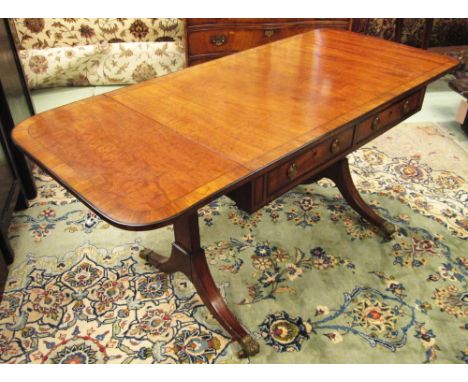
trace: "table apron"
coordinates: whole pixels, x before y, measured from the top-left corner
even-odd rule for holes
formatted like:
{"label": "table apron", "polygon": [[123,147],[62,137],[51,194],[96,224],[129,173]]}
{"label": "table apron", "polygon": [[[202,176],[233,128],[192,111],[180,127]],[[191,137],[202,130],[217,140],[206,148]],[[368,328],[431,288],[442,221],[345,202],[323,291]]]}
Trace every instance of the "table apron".
{"label": "table apron", "polygon": [[426,87],[421,87],[406,94],[377,109],[353,122],[335,130],[332,134],[320,140],[309,144],[260,171],[246,183],[226,193],[228,197],[234,200],[239,208],[249,213],[253,213],[293,188],[312,179],[317,180],[321,178],[328,168],[351,153],[403,121],[420,110],[423,102]]}

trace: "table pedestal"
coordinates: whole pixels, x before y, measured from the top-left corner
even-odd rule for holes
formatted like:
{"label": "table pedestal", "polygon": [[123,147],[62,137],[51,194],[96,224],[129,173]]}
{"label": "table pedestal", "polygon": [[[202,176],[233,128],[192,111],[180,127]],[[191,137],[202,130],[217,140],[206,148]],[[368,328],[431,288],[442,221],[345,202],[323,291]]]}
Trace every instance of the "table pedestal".
{"label": "table pedestal", "polygon": [[259,351],[259,345],[242,325],[241,325],[236,317],[229,309],[214,281],[207,263],[204,251],[200,245],[200,240],[197,210],[188,214],[181,216],[174,224],[175,241],[172,245],[171,257],[166,258],[150,250],[145,250],[140,254],[143,258],[163,272],[172,273],[179,271],[185,274],[192,282],[205,305],[220,324],[231,336],[233,340],[237,341],[241,347],[241,349],[238,354],[240,358],[256,355]]}
{"label": "table pedestal", "polygon": [[[178,218],[174,223],[175,241],[172,245],[171,257],[164,257],[150,250],[145,250],[140,254],[143,258],[163,272],[172,273],[179,271],[185,274],[192,282],[205,305],[221,325],[241,347],[239,357],[253,356],[259,352],[259,345],[241,324],[236,317],[229,309],[214,281],[207,263],[204,251],[200,245],[200,237],[197,211],[192,211]],[[387,236],[391,236],[396,230],[394,225],[386,221],[372,210],[360,196],[352,180],[347,159],[343,158],[306,182],[310,183],[325,177],[332,179],[351,207],[368,221],[381,228]]]}

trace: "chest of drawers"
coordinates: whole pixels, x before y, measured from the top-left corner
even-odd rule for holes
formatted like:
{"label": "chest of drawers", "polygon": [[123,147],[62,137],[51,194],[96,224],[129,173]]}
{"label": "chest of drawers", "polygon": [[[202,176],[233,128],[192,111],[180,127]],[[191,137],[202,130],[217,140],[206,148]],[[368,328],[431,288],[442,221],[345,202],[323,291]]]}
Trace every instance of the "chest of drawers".
{"label": "chest of drawers", "polygon": [[351,19],[284,18],[210,18],[188,18],[187,22],[188,64],[193,65],[274,41],[319,28],[343,29],[347,30],[351,29]]}

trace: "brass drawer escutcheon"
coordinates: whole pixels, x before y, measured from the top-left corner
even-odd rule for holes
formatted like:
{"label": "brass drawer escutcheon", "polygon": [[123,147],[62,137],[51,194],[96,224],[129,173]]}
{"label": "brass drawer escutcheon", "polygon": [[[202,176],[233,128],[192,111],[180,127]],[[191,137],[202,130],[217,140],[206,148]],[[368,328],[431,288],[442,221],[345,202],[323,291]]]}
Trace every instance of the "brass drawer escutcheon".
{"label": "brass drawer escutcheon", "polygon": [[371,129],[374,130],[378,129],[380,125],[381,120],[379,116],[376,116],[372,122]]}
{"label": "brass drawer escutcheon", "polygon": [[297,164],[296,163],[292,163],[289,167],[287,171],[287,175],[290,180],[293,180],[297,174],[298,170]]}
{"label": "brass drawer escutcheon", "polygon": [[406,100],[403,105],[403,114],[408,114],[410,110],[410,104],[409,100]]}
{"label": "brass drawer escutcheon", "polygon": [[227,41],[228,39],[226,35],[213,35],[210,40],[211,44],[216,46],[220,46],[224,45]]}
{"label": "brass drawer escutcheon", "polygon": [[275,34],[275,30],[273,29],[265,29],[264,32],[264,36],[268,38],[270,38]]}
{"label": "brass drawer escutcheon", "polygon": [[332,153],[337,153],[340,149],[340,140],[337,138],[332,141],[332,143],[330,149]]}

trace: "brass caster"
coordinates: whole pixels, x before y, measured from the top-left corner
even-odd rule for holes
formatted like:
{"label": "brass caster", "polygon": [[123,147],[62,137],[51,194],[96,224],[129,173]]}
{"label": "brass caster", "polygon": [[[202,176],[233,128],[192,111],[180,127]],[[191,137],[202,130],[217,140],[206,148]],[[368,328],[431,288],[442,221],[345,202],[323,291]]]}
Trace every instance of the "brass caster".
{"label": "brass caster", "polygon": [[252,336],[251,335],[247,335],[238,341],[241,347],[241,349],[238,353],[238,357],[241,358],[245,358],[256,355],[259,351],[260,350],[258,342],[254,340]]}
{"label": "brass caster", "polygon": [[397,231],[397,226],[387,221],[382,224],[381,228],[385,233],[388,238],[391,238]]}

